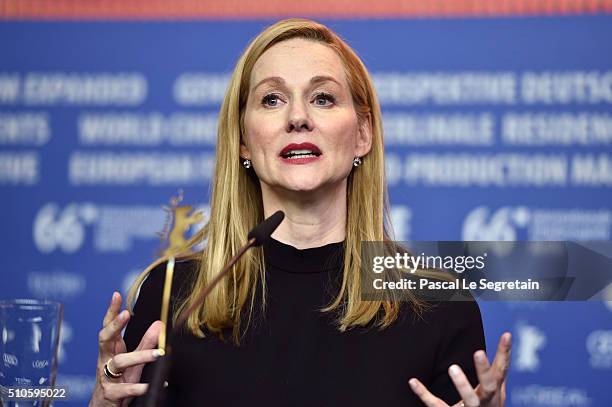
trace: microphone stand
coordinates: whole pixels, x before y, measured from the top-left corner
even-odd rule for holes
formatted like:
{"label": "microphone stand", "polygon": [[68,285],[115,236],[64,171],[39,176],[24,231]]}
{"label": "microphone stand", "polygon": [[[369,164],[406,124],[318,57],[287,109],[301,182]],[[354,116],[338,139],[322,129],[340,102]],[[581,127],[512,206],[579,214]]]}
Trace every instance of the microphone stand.
{"label": "microphone stand", "polygon": [[[206,297],[212,290],[228,273],[235,264],[250,248],[262,245],[270,236],[282,221],[284,217],[283,211],[278,211],[253,228],[248,235],[248,242],[233,256],[220,273],[219,273],[208,283],[195,300],[185,309],[181,313],[171,331],[165,349],[161,348],[163,353],[158,358],[154,364],[153,371],[153,375],[147,392],[145,395],[145,407],[161,407],[161,392],[162,388],[166,387],[165,380],[169,372],[172,349],[172,345],[180,328],[192,312],[203,303]],[[164,294],[162,308],[162,314],[166,313],[166,316],[162,315],[162,319],[167,318],[168,305],[170,297],[170,288],[172,281],[171,270],[169,278],[166,274],[166,280],[164,286]],[[165,344],[165,331],[163,337],[160,333],[160,345]],[[172,270],[174,265],[174,261],[170,261],[172,265]]]}
{"label": "microphone stand", "polygon": [[256,239],[252,237],[248,243],[237,252],[218,275],[204,288],[195,301],[193,301],[189,307],[182,311],[171,331],[165,349],[161,348],[163,353],[157,360],[154,367],[153,376],[149,385],[149,388],[145,396],[145,407],[157,407],[161,406],[161,391],[165,386],[165,380],[168,374],[170,366],[170,360],[172,349],[172,345],[176,335],[182,325],[193,311],[202,304],[207,296],[212,290],[228,273],[235,264],[247,250],[254,246]]}

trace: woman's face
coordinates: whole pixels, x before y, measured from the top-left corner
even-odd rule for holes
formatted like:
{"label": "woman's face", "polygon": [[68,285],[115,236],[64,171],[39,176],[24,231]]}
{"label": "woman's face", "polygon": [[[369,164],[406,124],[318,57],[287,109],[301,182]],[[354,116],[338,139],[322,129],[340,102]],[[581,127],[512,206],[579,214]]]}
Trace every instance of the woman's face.
{"label": "woman's face", "polygon": [[371,148],[371,131],[369,125],[358,120],[342,61],[335,51],[322,43],[301,39],[291,39],[274,45],[257,60],[251,73],[249,94],[244,119],[245,135],[241,149],[241,157],[250,159],[263,187],[307,192],[313,191],[342,182],[347,178],[352,168],[354,156],[363,157]]}

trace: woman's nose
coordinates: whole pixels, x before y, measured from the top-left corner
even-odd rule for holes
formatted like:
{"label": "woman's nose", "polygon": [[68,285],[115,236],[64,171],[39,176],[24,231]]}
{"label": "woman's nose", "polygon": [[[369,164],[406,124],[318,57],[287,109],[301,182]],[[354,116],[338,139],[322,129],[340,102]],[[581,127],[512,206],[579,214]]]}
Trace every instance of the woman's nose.
{"label": "woman's nose", "polygon": [[289,111],[286,131],[289,132],[295,131],[297,132],[306,131],[311,131],[313,128],[313,124],[311,119],[309,115],[308,109],[303,102],[293,102]]}

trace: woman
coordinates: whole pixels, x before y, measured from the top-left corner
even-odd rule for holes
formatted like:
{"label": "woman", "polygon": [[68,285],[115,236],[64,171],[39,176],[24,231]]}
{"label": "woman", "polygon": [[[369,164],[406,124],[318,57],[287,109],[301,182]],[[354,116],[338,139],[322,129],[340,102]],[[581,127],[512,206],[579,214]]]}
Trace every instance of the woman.
{"label": "woman", "polygon": [[[360,242],[389,240],[380,107],[368,72],[354,52],[330,29],[313,21],[290,18],[268,27],[252,41],[237,63],[220,112],[215,175],[211,198],[211,217],[203,231],[190,242],[192,246],[207,238],[207,248],[198,254],[184,256],[175,268],[173,304],[176,316],[222,268],[245,242],[249,229],[280,208],[287,215],[266,246],[246,253],[230,275],[210,293],[202,307],[190,315],[173,348],[173,362],[167,386],[168,405],[353,405],[444,406],[451,404],[470,406],[503,406],[505,397],[505,378],[509,362],[510,334],[503,334],[493,365],[487,362],[481,318],[476,302],[425,304],[415,300],[405,306],[386,297],[378,301],[360,301]],[[144,394],[151,374],[149,362],[156,359],[157,334],[163,328],[158,319],[165,258],[144,272],[136,287],[144,280],[132,318],[127,310],[120,313],[121,297],[115,292],[101,329],[97,381],[90,406],[128,405],[132,397]],[[126,325],[125,342],[119,334]]]}

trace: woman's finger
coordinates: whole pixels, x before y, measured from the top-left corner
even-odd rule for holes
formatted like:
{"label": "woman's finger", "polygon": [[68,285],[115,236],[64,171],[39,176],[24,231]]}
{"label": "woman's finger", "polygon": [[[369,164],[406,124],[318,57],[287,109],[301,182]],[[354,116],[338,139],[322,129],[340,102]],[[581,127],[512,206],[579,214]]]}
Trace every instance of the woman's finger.
{"label": "woman's finger", "polygon": [[118,292],[115,291],[112,296],[110,304],[106,312],[103,322],[103,327],[107,325],[116,317],[120,310],[122,301],[121,296]]}
{"label": "woman's finger", "polygon": [[155,349],[149,349],[145,350],[135,351],[132,352],[117,354],[110,360],[109,364],[109,368],[114,372],[123,372],[128,368],[133,366],[151,362],[157,359],[161,354],[159,350]]}
{"label": "woman's finger", "polygon": [[[163,329],[165,325],[160,321],[155,321],[147,330],[143,336],[136,350],[137,351],[142,351],[149,350],[149,352],[154,348],[158,347],[158,338],[159,332]],[[144,365],[136,365],[130,369],[125,372],[124,378],[126,382],[138,382],[140,379]]]}
{"label": "woman's finger", "polygon": [[464,373],[458,365],[451,365],[448,371],[451,378],[462,400],[466,407],[480,406],[480,399]]}
{"label": "woman's finger", "polygon": [[143,383],[117,383],[103,382],[101,385],[102,390],[102,394],[105,400],[112,401],[121,401],[128,397],[133,397],[140,396],[146,393],[149,384]]}
{"label": "woman's finger", "polygon": [[493,370],[490,365],[485,352],[481,350],[474,353],[474,360],[477,376],[480,384],[477,388],[477,392],[481,399],[482,400],[489,400],[498,390],[498,384]]}
{"label": "woman's finger", "polygon": [[99,342],[101,349],[107,345],[111,342],[117,339],[120,339],[121,337],[120,333],[127,323],[129,319],[129,313],[126,309],[120,313],[108,324],[100,330],[99,335]]}
{"label": "woman's finger", "polygon": [[503,382],[505,379],[509,368],[511,351],[511,335],[509,332],[505,332],[501,337],[498,345],[496,354],[494,360],[492,364],[492,368],[498,382],[499,383]]}
{"label": "woman's finger", "polygon": [[158,320],[151,324],[143,336],[136,350],[152,349],[157,347],[159,335],[162,329],[165,329],[165,326],[163,322]]}
{"label": "woman's finger", "polygon": [[413,391],[421,400],[428,407],[448,407],[448,405],[442,400],[435,396],[416,378],[409,379],[410,386]]}

